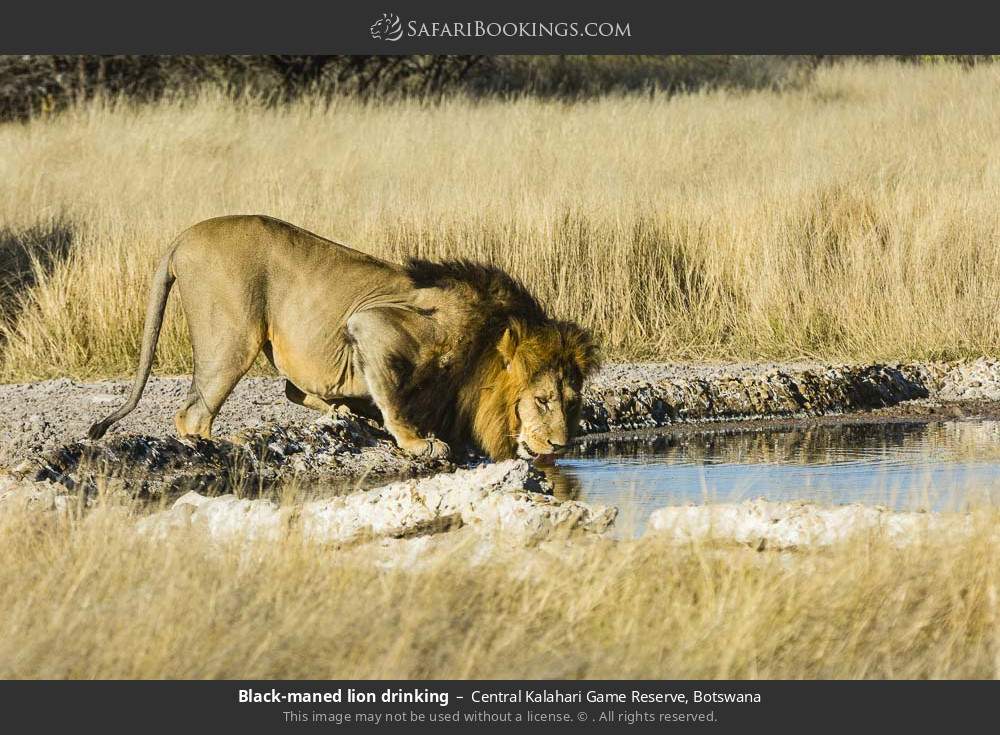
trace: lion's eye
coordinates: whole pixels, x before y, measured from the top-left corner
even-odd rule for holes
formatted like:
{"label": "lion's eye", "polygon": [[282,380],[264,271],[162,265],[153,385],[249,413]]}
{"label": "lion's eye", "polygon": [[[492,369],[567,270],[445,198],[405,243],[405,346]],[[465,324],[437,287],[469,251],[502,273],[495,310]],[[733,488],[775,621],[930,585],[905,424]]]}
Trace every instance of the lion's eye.
{"label": "lion's eye", "polygon": [[543,396],[536,396],[535,399],[537,405],[540,410],[544,411],[548,409],[548,398]]}

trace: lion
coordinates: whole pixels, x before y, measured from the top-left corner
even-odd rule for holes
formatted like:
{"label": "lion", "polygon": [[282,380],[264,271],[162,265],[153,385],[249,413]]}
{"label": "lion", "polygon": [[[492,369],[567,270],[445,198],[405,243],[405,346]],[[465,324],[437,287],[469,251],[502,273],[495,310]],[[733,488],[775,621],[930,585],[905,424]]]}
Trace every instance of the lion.
{"label": "lion", "polygon": [[342,405],[381,421],[401,449],[415,456],[447,457],[453,446],[478,451],[496,460],[518,457],[546,464],[565,452],[579,425],[582,383],[598,366],[598,350],[590,333],[575,323],[552,319],[521,283],[496,267],[460,260],[436,262],[414,258],[401,265],[381,260],[277,219],[259,215],[236,215],[204,220],[180,234],[160,261],[152,281],[138,367],[129,397],[122,407],[90,428],[89,437],[95,440],[136,407],[149,376],[170,290],[176,282],[193,350],[193,378],[185,402],[174,417],[178,435],[211,437],[213,420],[229,394],[262,351],[283,378],[288,400],[326,413]]}

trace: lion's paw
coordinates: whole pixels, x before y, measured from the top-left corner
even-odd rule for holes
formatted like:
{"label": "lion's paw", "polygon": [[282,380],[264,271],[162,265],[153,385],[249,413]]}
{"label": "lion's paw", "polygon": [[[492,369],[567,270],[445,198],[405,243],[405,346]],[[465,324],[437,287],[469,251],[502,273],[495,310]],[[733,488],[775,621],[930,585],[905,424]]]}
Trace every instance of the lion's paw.
{"label": "lion's paw", "polygon": [[450,447],[444,442],[434,437],[430,437],[422,440],[419,444],[415,444],[412,448],[408,448],[415,456],[433,458],[431,459],[447,458],[450,453]]}
{"label": "lion's paw", "polygon": [[416,457],[420,457],[436,459],[447,458],[450,454],[450,448],[445,442],[433,437],[414,439],[404,444],[400,442],[399,445],[404,451]]}
{"label": "lion's paw", "polygon": [[448,444],[436,438],[429,438],[426,440],[427,446],[426,456],[437,459],[447,458],[450,454],[450,448]]}

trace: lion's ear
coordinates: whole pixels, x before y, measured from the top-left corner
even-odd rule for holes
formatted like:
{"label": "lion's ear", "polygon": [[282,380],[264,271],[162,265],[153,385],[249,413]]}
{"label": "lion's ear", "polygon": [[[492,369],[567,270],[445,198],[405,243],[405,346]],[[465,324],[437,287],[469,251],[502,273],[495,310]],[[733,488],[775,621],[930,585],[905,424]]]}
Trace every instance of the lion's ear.
{"label": "lion's ear", "polygon": [[523,334],[523,325],[517,320],[512,320],[502,336],[498,345],[498,349],[502,356],[506,367],[512,363]]}

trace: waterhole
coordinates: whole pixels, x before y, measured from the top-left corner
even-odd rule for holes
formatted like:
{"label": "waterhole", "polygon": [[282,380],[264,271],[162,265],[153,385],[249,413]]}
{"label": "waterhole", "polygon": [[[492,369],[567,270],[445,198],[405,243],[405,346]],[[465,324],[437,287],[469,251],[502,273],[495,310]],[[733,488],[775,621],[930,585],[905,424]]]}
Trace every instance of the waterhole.
{"label": "waterhole", "polygon": [[827,504],[862,503],[882,505],[904,510],[924,509],[931,510],[961,509],[971,504],[1000,501],[1000,420],[962,420],[958,421],[841,424],[710,431],[688,430],[646,435],[638,438],[582,443],[573,454],[562,459],[549,474],[559,496],[620,507],[619,530],[641,530],[652,510],[667,505],[709,502],[733,502],[760,497],[775,501],[808,500]]}

